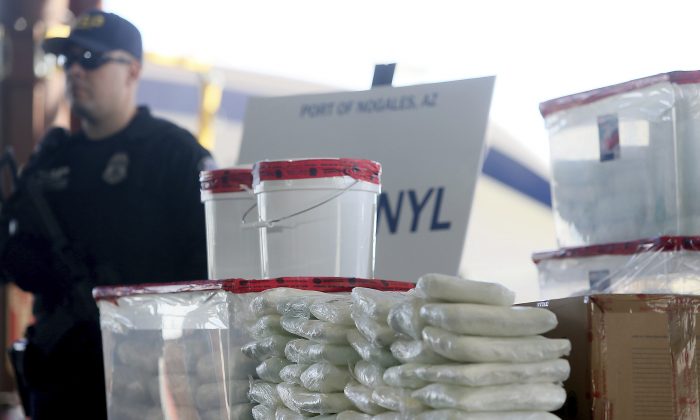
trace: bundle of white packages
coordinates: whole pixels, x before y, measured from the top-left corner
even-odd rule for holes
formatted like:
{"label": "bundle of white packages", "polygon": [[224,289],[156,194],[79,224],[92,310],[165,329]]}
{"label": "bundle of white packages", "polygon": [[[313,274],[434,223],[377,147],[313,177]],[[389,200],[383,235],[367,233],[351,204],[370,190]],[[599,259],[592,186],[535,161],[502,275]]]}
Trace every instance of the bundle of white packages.
{"label": "bundle of white packages", "polygon": [[357,309],[358,313],[375,320],[381,321],[385,322],[390,310],[395,306],[403,302],[408,298],[406,293],[402,292],[389,292],[360,287],[357,287],[352,290],[351,295],[353,308]]}
{"label": "bundle of white packages", "polygon": [[386,409],[373,402],[372,397],[372,388],[366,386],[356,382],[352,382],[347,384],[344,390],[344,394],[351,400],[356,407],[364,413],[371,414],[378,414],[387,411]]}
{"label": "bundle of white packages", "polygon": [[305,339],[295,339],[288,342],[285,351],[285,357],[290,361],[295,363],[312,364],[317,362],[326,361],[338,365],[352,363],[360,359],[358,353],[349,345],[318,343]]}
{"label": "bundle of white packages", "polygon": [[411,393],[413,397],[428,406],[436,408],[456,409],[469,412],[510,411],[553,411],[558,409],[565,403],[566,393],[562,387],[551,383],[534,383],[532,384],[515,384],[480,387],[466,387],[443,384],[432,384]]}
{"label": "bundle of white packages", "polygon": [[301,385],[301,376],[308,367],[312,365],[308,364],[298,363],[294,363],[284,367],[280,372],[280,377],[283,382],[296,384]]}
{"label": "bundle of white packages", "polygon": [[332,344],[343,344],[347,343],[347,334],[350,328],[337,325],[324,321],[287,316],[283,316],[280,321],[283,329],[290,333],[316,342]]}
{"label": "bundle of white packages", "polygon": [[559,383],[564,381],[569,377],[570,371],[569,363],[563,359],[555,359],[541,362],[527,363],[485,363],[463,364],[429,365],[418,366],[415,370],[416,376],[424,381],[474,387],[521,383]]}
{"label": "bundle of white packages", "polygon": [[432,348],[428,344],[421,340],[398,340],[390,346],[392,355],[402,363],[435,364],[449,363],[449,360],[433,351]]}
{"label": "bundle of white packages", "polygon": [[277,384],[277,389],[281,399],[287,408],[297,413],[316,414],[330,414],[352,409],[355,407],[344,393],[322,393],[309,391],[298,385],[283,383]]}
{"label": "bundle of white packages", "polygon": [[413,389],[421,388],[429,384],[428,383],[417,375],[418,369],[424,368],[428,365],[412,364],[405,364],[387,368],[384,373],[383,378],[385,383],[390,386]]}
{"label": "bundle of white packages", "polygon": [[386,367],[395,366],[400,362],[394,357],[390,351],[385,348],[376,346],[371,343],[357,330],[353,330],[347,333],[347,339],[352,347],[364,361],[375,363],[381,366]]}
{"label": "bundle of white packages", "polygon": [[411,297],[406,301],[399,304],[390,309],[387,318],[388,325],[395,331],[399,333],[404,334],[416,340],[420,340],[422,330],[425,325],[425,321],[421,316],[421,310],[427,301],[423,298]]}
{"label": "bundle of white packages", "polygon": [[416,285],[416,291],[431,300],[464,303],[473,303],[500,306],[512,306],[515,300],[515,293],[501,285],[493,283],[479,282],[467,280],[451,276],[439,274],[426,274],[419,279]]}
{"label": "bundle of white packages", "polygon": [[311,315],[320,320],[336,324],[351,326],[354,326],[354,322],[351,317],[351,298],[348,296],[339,296],[322,303],[312,303],[309,307]]}
{"label": "bundle of white packages", "polygon": [[384,386],[386,385],[383,380],[384,368],[378,364],[365,361],[359,361],[355,364],[354,371],[355,379],[363,385],[370,388],[374,388]]}
{"label": "bundle of white packages", "polygon": [[560,420],[557,416],[547,412],[520,411],[516,412],[489,412],[471,413],[458,410],[448,409],[440,410],[429,410],[415,416],[414,420]]}
{"label": "bundle of white packages", "polygon": [[300,377],[301,383],[307,390],[321,392],[338,392],[343,391],[345,387],[351,379],[350,373],[347,367],[339,367],[327,362],[320,362],[312,365],[304,371]]}
{"label": "bundle of white packages", "polygon": [[337,414],[336,420],[373,420],[373,416],[368,414],[360,413],[352,410],[348,410]]}
{"label": "bundle of white packages", "polygon": [[417,399],[412,397],[412,390],[394,387],[377,387],[373,389],[372,398],[373,402],[386,409],[404,414],[415,414],[423,411],[427,408]]}

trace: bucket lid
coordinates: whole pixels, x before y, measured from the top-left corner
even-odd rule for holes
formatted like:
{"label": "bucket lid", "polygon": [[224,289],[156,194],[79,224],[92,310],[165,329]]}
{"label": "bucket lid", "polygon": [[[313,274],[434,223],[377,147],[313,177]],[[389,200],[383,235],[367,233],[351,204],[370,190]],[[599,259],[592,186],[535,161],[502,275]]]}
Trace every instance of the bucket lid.
{"label": "bucket lid", "polygon": [[610,86],[600,88],[554,99],[543,102],[539,106],[541,114],[545,118],[551,114],[568,109],[584,105],[616,95],[648,87],[659,83],[668,82],[678,84],[700,83],[700,71],[675,71],[637,79]]}
{"label": "bucket lid", "polygon": [[362,159],[336,158],[324,158],[322,159],[309,159],[274,161],[261,161],[256,163],[253,168],[253,184],[256,185],[263,181],[299,179],[306,179],[348,176],[355,179],[380,185],[381,166],[378,162]]}
{"label": "bucket lid", "polygon": [[214,193],[224,193],[245,191],[245,187],[252,188],[252,174],[250,169],[232,168],[228,169],[220,169],[200,172],[200,187],[202,191],[208,191]]}
{"label": "bucket lid", "polygon": [[362,287],[385,291],[407,291],[415,287],[414,283],[403,281],[340,277],[281,277],[273,279],[251,280],[243,279],[209,280],[163,283],[151,283],[131,285],[103,286],[95,287],[92,292],[93,296],[96,300],[111,300],[126,296],[152,294],[163,294],[185,292],[211,291],[222,290],[236,294],[260,292],[270,289],[282,287],[331,293],[351,292],[354,287]]}
{"label": "bucket lid", "polygon": [[583,258],[607,255],[630,255],[645,252],[695,251],[700,251],[700,237],[696,236],[661,236],[661,237],[645,239],[635,241],[612,243],[579,247],[563,248],[555,251],[534,253],[531,258],[535,264],[548,260],[575,258]]}

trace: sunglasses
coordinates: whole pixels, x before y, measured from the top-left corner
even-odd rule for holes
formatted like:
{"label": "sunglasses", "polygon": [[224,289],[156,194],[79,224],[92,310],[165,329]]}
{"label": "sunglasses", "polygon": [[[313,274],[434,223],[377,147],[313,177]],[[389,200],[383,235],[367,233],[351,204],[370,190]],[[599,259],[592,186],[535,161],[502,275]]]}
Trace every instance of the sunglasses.
{"label": "sunglasses", "polygon": [[109,62],[113,62],[125,64],[131,64],[132,60],[121,57],[114,57],[108,56],[103,53],[97,53],[87,50],[79,54],[66,54],[62,55],[64,69],[68,69],[75,63],[76,63],[86,70],[94,70]]}

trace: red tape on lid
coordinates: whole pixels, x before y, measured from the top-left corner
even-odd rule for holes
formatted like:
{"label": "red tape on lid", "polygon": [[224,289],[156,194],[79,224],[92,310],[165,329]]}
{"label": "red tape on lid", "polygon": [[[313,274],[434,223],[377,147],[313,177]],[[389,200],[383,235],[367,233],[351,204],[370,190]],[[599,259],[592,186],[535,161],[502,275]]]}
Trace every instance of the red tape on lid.
{"label": "red tape on lid", "polygon": [[333,277],[283,277],[272,279],[254,280],[240,279],[218,280],[207,280],[165,283],[151,283],[132,285],[102,286],[94,288],[92,292],[93,296],[96,300],[110,300],[121,297],[134,295],[157,294],[223,290],[235,294],[260,292],[270,289],[282,287],[331,293],[351,292],[354,287],[362,287],[385,291],[407,291],[414,288],[415,284],[403,281],[355,278]]}
{"label": "red tape on lid", "polygon": [[380,185],[381,165],[377,162],[369,160],[341,158],[339,159],[319,159],[276,161],[262,161],[255,164],[253,170],[253,183],[256,185],[263,181],[280,180],[322,178],[348,176],[360,180]]}
{"label": "red tape on lid", "polygon": [[245,191],[245,187],[252,188],[252,174],[250,169],[218,169],[220,170],[204,171],[200,172],[200,187],[202,191],[209,191],[213,193],[240,192]]}
{"label": "red tape on lid", "polygon": [[636,241],[613,243],[581,247],[565,248],[550,252],[533,253],[532,260],[537,264],[545,260],[592,257],[603,255],[631,255],[643,252],[664,252],[685,250],[688,251],[700,251],[700,237],[696,236],[663,236],[655,238],[645,239]]}

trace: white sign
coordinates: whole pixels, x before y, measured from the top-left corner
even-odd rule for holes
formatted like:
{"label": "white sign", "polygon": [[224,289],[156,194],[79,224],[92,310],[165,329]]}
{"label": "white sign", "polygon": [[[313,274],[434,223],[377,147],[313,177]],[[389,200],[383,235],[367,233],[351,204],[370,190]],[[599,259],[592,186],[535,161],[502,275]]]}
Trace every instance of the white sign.
{"label": "white sign", "polygon": [[430,272],[457,274],[476,182],[481,166],[484,141],[494,81],[494,76],[475,79],[397,88],[383,87],[367,91],[251,99],[247,108],[239,162],[249,163],[267,159],[272,160],[317,157],[341,157],[370,159],[382,163],[382,194],[379,199],[375,278],[416,281],[420,275]]}

